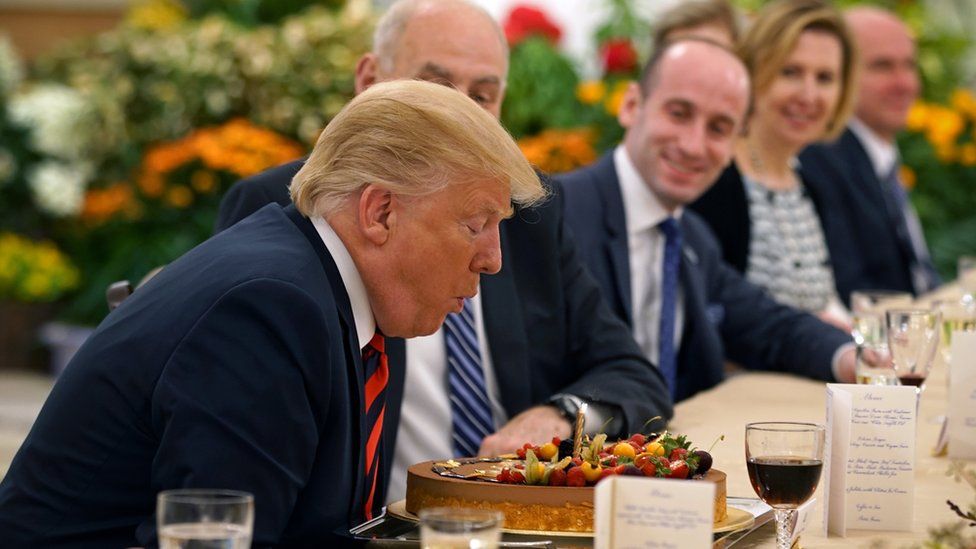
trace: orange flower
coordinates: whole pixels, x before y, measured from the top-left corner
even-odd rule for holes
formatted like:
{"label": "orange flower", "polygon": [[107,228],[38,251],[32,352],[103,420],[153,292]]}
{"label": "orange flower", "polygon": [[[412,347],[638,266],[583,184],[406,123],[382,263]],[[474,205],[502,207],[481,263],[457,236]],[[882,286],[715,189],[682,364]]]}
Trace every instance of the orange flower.
{"label": "orange flower", "polygon": [[924,131],[928,123],[929,109],[927,104],[922,101],[917,101],[911,107],[907,116],[906,123],[906,127],[909,131],[918,132]]}
{"label": "orange flower", "polygon": [[913,169],[906,165],[901,165],[899,169],[899,175],[902,185],[905,189],[911,191],[915,186],[917,181],[917,177]]}
{"label": "orange flower", "polygon": [[596,158],[596,152],[593,147],[593,130],[585,129],[554,129],[546,130],[537,135],[520,140],[518,144],[523,153],[531,164],[546,172],[553,173],[565,172],[590,163]]}
{"label": "orange flower", "polygon": [[103,189],[90,189],[86,194],[81,215],[82,219],[93,224],[100,224],[120,213],[133,213],[135,206],[132,190],[127,183],[122,182]]}
{"label": "orange flower", "polygon": [[191,186],[197,193],[204,194],[212,193],[217,188],[217,177],[213,172],[205,170],[195,170],[191,176]]}
{"label": "orange flower", "polygon": [[194,197],[192,191],[187,187],[183,185],[174,185],[167,190],[166,197],[166,201],[175,208],[184,209],[192,204]]}
{"label": "orange flower", "polygon": [[587,105],[595,104],[601,101],[606,94],[606,84],[600,80],[591,80],[578,84],[576,91],[576,95],[580,102]]}
{"label": "orange flower", "polygon": [[955,90],[951,97],[951,104],[953,108],[968,117],[972,120],[976,120],[976,96],[968,89],[961,88]]}
{"label": "orange flower", "polygon": [[969,167],[976,166],[976,143],[969,142],[963,145],[959,151],[959,162],[964,166]]}
{"label": "orange flower", "polygon": [[144,195],[150,198],[157,198],[163,195],[165,187],[165,183],[159,172],[151,171],[142,171],[137,178],[137,184]]}

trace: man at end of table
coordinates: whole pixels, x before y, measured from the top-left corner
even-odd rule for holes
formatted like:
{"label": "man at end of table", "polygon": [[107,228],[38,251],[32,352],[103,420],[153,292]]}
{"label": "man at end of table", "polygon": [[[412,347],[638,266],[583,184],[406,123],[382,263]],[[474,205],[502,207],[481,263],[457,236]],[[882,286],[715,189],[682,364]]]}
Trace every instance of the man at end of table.
{"label": "man at end of table", "polygon": [[537,203],[546,194],[538,178],[497,120],[457,91],[423,82],[401,81],[375,86],[355,99],[327,126],[291,188],[295,206],[270,206],[188,252],[139,289],[105,319],[72,360],[51,393],[0,488],[0,539],[5,547],[123,547],[155,544],[155,498],[158,491],[176,488],[221,488],[248,491],[255,496],[254,546],[335,545],[352,526],[375,515],[383,500],[385,479],[378,470],[392,440],[382,416],[401,404],[386,388],[391,379],[384,336],[404,338],[430,334],[477,291],[480,276],[500,271],[499,223],[512,213],[512,205]]}
{"label": "man at end of table", "polygon": [[[608,419],[612,422],[604,428],[612,435],[638,431],[653,416],[672,417],[671,402],[662,378],[641,354],[626,326],[612,313],[593,278],[583,269],[575,244],[562,227],[561,197],[555,196],[544,206],[517,210],[501,227],[503,269],[497,276],[482,278],[480,294],[467,305],[463,315],[451,315],[444,328],[431,336],[407,341],[405,385],[391,388],[404,394],[401,414],[386,416],[388,428],[397,432],[396,449],[387,501],[397,501],[405,496],[407,467],[417,462],[454,456],[491,455],[512,451],[524,443],[549,441],[555,434],[566,439],[577,408],[587,402],[587,429],[595,433]],[[456,87],[498,117],[505,90],[508,51],[503,32],[486,11],[463,0],[402,0],[393,4],[377,24],[373,51],[364,55],[357,64],[356,86],[359,93],[376,82],[399,78],[417,78]],[[216,230],[224,229],[269,203],[289,204],[287,186],[303,161],[295,161],[234,184],[222,201]],[[459,341],[469,342],[464,352],[459,352]],[[402,368],[391,356],[391,369]]]}
{"label": "man at end of table", "polygon": [[854,353],[849,336],[807,314],[778,304],[724,263],[714,235],[697,215],[683,208],[711,186],[722,169],[730,162],[734,139],[741,127],[749,105],[750,83],[744,64],[722,45],[703,39],[687,38],[676,41],[656,52],[645,68],[639,83],[630,84],[618,117],[625,130],[623,144],[594,164],[558,178],[565,196],[566,221],[578,239],[584,258],[618,315],[628,322],[645,354],[662,370],[677,401],[715,385],[724,379],[723,361],[726,357],[750,368],[790,372],[825,380],[853,381]]}
{"label": "man at end of table", "polygon": [[[824,225],[839,224],[838,238],[852,239],[854,252],[845,254],[843,261],[855,264],[844,267],[850,276],[838,276],[837,285],[842,298],[847,302],[851,291],[862,289],[884,289],[911,292],[917,295],[934,289],[941,282],[931,260],[920,223],[900,179],[900,158],[895,137],[905,126],[909,110],[920,94],[915,42],[909,28],[893,14],[878,7],[859,6],[846,11],[845,19],[858,47],[859,59],[858,93],[854,115],[846,130],[836,142],[809,147],[799,156],[803,171],[810,174],[815,189],[828,203],[823,221]],[[832,243],[827,241],[832,250],[852,243]]]}

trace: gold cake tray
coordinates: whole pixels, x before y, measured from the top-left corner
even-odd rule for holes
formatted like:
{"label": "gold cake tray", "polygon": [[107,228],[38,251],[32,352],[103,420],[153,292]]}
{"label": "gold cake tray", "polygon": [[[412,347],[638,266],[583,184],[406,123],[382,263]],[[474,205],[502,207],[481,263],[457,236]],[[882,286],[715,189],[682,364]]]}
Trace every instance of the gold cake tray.
{"label": "gold cake tray", "polygon": [[[735,531],[751,527],[756,519],[750,512],[728,505],[726,519],[713,525],[713,532],[717,534]],[[593,532],[572,532],[529,530],[502,528],[503,533],[523,535],[569,537],[593,537]],[[388,514],[401,519],[413,522],[419,522],[419,518],[414,514],[406,510],[405,500],[399,500],[388,505],[386,509]]]}

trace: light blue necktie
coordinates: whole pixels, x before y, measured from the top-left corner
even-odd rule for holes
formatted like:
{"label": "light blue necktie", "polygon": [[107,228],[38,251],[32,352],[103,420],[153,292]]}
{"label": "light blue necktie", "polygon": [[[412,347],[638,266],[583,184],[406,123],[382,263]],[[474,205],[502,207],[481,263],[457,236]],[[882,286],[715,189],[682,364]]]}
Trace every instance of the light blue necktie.
{"label": "light blue necktie", "polygon": [[659,362],[658,367],[664,376],[673,397],[676,392],[677,363],[676,362],[675,336],[676,313],[681,251],[681,231],[677,221],[673,217],[668,217],[658,225],[665,238],[665,243],[661,284],[661,306],[659,332]]}
{"label": "light blue necktie", "polygon": [[486,385],[472,307],[470,300],[465,300],[464,307],[460,313],[449,314],[445,320],[444,326],[445,342],[447,350],[449,396],[451,404],[454,452],[456,457],[476,456],[483,438],[495,431]]}

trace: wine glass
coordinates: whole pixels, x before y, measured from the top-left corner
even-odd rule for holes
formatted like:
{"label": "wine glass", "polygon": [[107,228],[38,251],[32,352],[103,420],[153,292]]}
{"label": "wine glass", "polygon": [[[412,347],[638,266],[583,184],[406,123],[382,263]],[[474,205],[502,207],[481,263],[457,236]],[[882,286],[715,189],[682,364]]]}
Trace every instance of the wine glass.
{"label": "wine glass", "polygon": [[796,509],[812,497],[819,482],[822,468],[825,439],[825,429],[823,425],[808,423],[784,422],[760,422],[746,424],[745,448],[750,481],[759,498],[775,510],[777,549],[789,549],[791,545],[791,529],[796,520]]}
{"label": "wine glass", "polygon": [[228,490],[206,489],[179,489],[160,492],[157,499],[157,519],[158,541],[161,549],[248,549],[251,545],[254,517],[254,498],[250,493]]}
{"label": "wine glass", "polygon": [[902,385],[909,385],[915,387],[917,396],[921,393],[933,362],[938,345],[941,320],[941,312],[937,310],[923,309],[893,309],[886,312],[889,346],[892,356],[894,369]]}
{"label": "wine glass", "polygon": [[964,293],[963,300],[966,303],[976,303],[976,256],[962,256],[958,258],[957,269],[957,280]]}
{"label": "wine glass", "polygon": [[952,299],[948,300],[937,300],[932,302],[932,308],[941,312],[941,329],[940,354],[944,364],[948,367],[951,362],[951,340],[953,331],[976,331],[976,303],[968,302],[964,299]]}
{"label": "wine glass", "polygon": [[856,381],[860,384],[897,385],[898,381],[891,364],[891,358],[888,346],[884,312],[888,308],[894,306],[909,306],[914,298],[909,293],[889,290],[859,290],[851,293],[852,325],[851,335],[857,346],[856,359]]}

